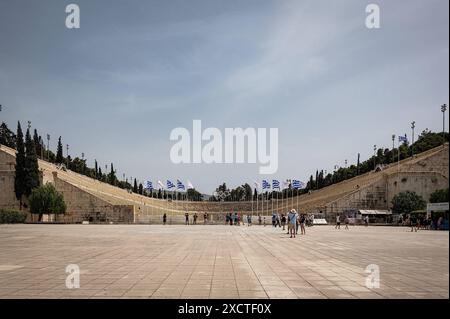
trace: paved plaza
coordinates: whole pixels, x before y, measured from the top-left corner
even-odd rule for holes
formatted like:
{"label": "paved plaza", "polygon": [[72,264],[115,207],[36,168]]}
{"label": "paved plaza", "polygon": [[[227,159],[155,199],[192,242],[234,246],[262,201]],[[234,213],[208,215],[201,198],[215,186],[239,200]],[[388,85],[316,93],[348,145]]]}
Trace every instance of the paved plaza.
{"label": "paved plaza", "polygon": [[[409,228],[351,226],[349,230],[336,230],[331,226],[315,226],[307,229],[307,235],[291,239],[279,228],[275,229],[270,226],[239,226],[87,225],[0,225],[0,298],[449,298],[449,233],[438,231],[409,232]],[[80,267],[80,289],[66,289],[66,266],[74,263]],[[371,264],[379,265],[381,283],[379,288],[367,288],[365,268]]]}

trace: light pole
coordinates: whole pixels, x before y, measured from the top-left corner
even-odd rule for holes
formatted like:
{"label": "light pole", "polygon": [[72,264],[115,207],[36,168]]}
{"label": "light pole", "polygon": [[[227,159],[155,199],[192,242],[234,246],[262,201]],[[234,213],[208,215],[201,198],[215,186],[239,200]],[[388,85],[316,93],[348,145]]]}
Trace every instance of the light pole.
{"label": "light pole", "polygon": [[69,146],[70,145],[66,144],[66,148],[67,158],[67,169],[69,169]]}
{"label": "light pole", "polygon": [[395,156],[394,152],[395,146],[395,141],[396,135],[394,134],[392,134],[392,144],[393,142],[392,146],[393,144],[392,151],[392,161],[394,164],[395,160]]}
{"label": "light pole", "polygon": [[411,121],[412,137],[411,150],[411,154],[413,157],[414,153],[413,151],[414,137],[415,121],[413,121],[412,123]]}
{"label": "light pole", "polygon": [[47,134],[47,161],[49,161],[49,146],[50,136],[51,135]]}
{"label": "light pole", "polygon": [[374,171],[376,167],[376,151],[377,147],[375,144],[373,148],[374,150]]}
{"label": "light pole", "polygon": [[445,104],[444,103],[441,107],[441,111],[443,114],[443,146],[445,143],[445,113],[447,109],[447,105]]}

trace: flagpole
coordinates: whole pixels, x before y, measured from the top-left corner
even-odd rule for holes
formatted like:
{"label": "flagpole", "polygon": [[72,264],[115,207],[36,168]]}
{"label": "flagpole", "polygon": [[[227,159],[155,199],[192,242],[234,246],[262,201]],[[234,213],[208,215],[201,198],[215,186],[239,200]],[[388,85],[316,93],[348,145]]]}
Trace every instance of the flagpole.
{"label": "flagpole", "polygon": [[398,158],[397,173],[397,185],[398,189],[400,189],[399,180],[399,172],[400,164],[399,166],[400,158],[400,147],[399,149],[400,145],[399,147],[400,142],[400,138],[398,138]]}
{"label": "flagpole", "polygon": [[253,218],[253,196],[254,194],[253,189],[252,187],[251,201],[251,207],[252,211],[251,215]]}
{"label": "flagpole", "polygon": [[264,215],[264,199],[263,188],[261,191],[262,201],[261,210],[261,214]]}
{"label": "flagpole", "polygon": [[259,208],[258,201],[259,193],[257,185],[254,186],[256,186],[255,190],[256,188],[256,193],[257,197],[256,198],[256,211],[259,215]]}

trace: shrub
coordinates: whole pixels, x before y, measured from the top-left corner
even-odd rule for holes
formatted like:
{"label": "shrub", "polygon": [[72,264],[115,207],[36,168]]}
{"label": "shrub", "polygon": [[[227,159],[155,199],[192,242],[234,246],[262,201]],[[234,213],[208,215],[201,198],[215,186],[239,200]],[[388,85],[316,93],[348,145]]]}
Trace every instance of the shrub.
{"label": "shrub", "polygon": [[63,197],[61,193],[58,193],[53,185],[48,183],[43,186],[38,187],[33,189],[31,194],[29,197],[30,213],[39,215],[39,221],[42,221],[42,214],[64,214],[66,211],[66,205]]}
{"label": "shrub", "polygon": [[0,210],[0,224],[5,224],[24,223],[25,221],[28,213],[14,210],[1,209],[3,210]]}

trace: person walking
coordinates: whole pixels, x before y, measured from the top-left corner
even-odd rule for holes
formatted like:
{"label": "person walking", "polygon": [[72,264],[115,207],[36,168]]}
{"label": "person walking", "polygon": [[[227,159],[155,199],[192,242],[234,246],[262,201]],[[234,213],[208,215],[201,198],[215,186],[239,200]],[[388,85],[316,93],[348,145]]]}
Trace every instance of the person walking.
{"label": "person walking", "polygon": [[349,218],[346,216],[344,221],[345,225],[345,229],[348,230],[349,229],[348,224],[349,226]]}
{"label": "person walking", "polygon": [[250,225],[251,227],[252,219],[251,215],[247,215],[247,224],[248,228]]}
{"label": "person walking", "polygon": [[167,217],[166,213],[164,213],[163,218],[163,225],[166,225]]}
{"label": "person walking", "polygon": [[301,233],[302,235],[306,235],[306,231],[305,226],[306,218],[304,214],[302,214],[300,218],[300,225]]}
{"label": "person walking", "polygon": [[262,218],[260,214],[258,216],[258,220],[260,227],[262,224]]}
{"label": "person walking", "polygon": [[369,218],[367,214],[364,219],[365,225],[365,227],[367,227],[369,223]]}
{"label": "person walking", "polygon": [[341,215],[337,214],[336,219],[336,224],[335,229],[340,229],[340,216]]}
{"label": "person walking", "polygon": [[204,225],[208,224],[207,223],[208,214],[205,212],[203,216],[204,218]]}
{"label": "person walking", "polygon": [[193,216],[193,224],[196,225],[196,223],[198,216],[196,212]]}
{"label": "person walking", "polygon": [[283,214],[281,214],[281,223],[283,232],[285,230],[286,220],[286,216]]}
{"label": "person walking", "polygon": [[289,234],[290,232],[289,223],[290,225],[290,217],[289,213],[290,214],[292,210],[288,212],[287,213],[287,224],[288,228],[287,229],[287,233],[285,234]]}
{"label": "person walking", "polygon": [[411,233],[412,232],[415,230],[416,233],[417,231],[417,217],[414,215],[413,214],[410,218]]}
{"label": "person walking", "polygon": [[295,238],[296,236],[297,215],[293,209],[289,212],[288,217],[289,222],[288,226],[288,230],[290,234],[290,238]]}
{"label": "person walking", "polygon": [[272,217],[272,226],[275,227],[276,227],[276,214],[277,213],[273,212]]}
{"label": "person walking", "polygon": [[189,214],[187,213],[185,213],[185,225],[189,225]]}

